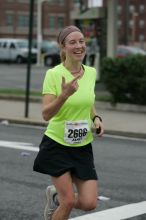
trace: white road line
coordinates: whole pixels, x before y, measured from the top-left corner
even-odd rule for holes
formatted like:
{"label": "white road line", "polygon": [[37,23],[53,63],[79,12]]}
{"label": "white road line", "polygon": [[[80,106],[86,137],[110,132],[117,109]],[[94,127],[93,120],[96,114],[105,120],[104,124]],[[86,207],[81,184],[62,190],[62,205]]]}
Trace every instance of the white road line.
{"label": "white road line", "polygon": [[[146,201],[142,201],[144,202],[135,203],[122,206],[109,209],[103,211],[95,212],[97,213],[88,214],[83,216],[77,217],[70,219],[71,220],[98,220],[96,219],[105,220],[110,220],[108,219],[117,220],[122,220],[133,217],[138,216],[144,214],[146,214]],[[23,150],[38,152],[39,150],[39,148],[34,146],[32,143],[18,142],[0,140],[0,147],[7,148]]]}
{"label": "white road line", "polygon": [[137,216],[141,215],[146,213],[146,201],[142,201],[144,202],[135,203],[122,206],[109,209],[103,211],[95,212],[97,213],[88,214],[83,216],[77,217],[76,217],[69,220],[98,220],[96,219],[105,220],[111,220],[109,219],[116,220],[121,220]]}
{"label": "white road line", "polygon": [[31,151],[38,152],[39,150],[39,148],[34,146],[32,143],[19,142],[15,142],[11,141],[12,142],[8,141],[0,140],[0,147],[6,148],[17,149]]}
{"label": "white road line", "polygon": [[116,135],[112,134],[113,135],[108,134],[104,134],[104,137],[108,137],[116,139],[121,139],[126,140],[139,141],[146,142],[146,139],[142,138],[129,137],[125,136]]}

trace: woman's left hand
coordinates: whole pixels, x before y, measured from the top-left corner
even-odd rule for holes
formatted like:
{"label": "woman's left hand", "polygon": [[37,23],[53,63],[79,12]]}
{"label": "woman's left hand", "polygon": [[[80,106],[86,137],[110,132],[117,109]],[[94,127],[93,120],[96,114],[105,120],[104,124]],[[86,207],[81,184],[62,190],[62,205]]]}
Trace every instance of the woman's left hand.
{"label": "woman's left hand", "polygon": [[95,130],[96,134],[100,137],[104,134],[104,131],[103,124],[100,120],[99,118],[95,118],[94,122]]}

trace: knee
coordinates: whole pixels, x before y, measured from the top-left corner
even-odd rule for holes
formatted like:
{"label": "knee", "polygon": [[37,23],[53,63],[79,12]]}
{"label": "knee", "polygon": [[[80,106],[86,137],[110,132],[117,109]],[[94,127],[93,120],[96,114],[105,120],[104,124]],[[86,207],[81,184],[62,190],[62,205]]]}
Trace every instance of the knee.
{"label": "knee", "polygon": [[69,210],[70,210],[74,207],[75,203],[75,198],[71,196],[65,196],[67,197],[63,199],[62,204],[64,207],[65,208]]}
{"label": "knee", "polygon": [[83,211],[91,211],[95,209],[97,205],[97,200],[95,201],[82,201],[81,200],[80,205]]}
{"label": "knee", "polygon": [[68,209],[72,209],[74,207],[75,201],[74,199],[66,199],[65,204],[65,205],[67,208]]}

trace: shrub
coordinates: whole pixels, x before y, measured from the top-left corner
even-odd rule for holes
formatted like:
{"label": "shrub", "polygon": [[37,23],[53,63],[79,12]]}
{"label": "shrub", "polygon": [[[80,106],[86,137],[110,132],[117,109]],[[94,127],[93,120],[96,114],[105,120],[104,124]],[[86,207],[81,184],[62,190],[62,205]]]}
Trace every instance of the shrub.
{"label": "shrub", "polygon": [[115,105],[117,102],[126,103],[140,104],[142,105],[146,104],[146,56],[136,55],[132,56],[131,56],[124,58],[104,58],[102,62],[101,69],[101,80],[105,85],[108,91],[111,93],[112,97],[112,101]]}

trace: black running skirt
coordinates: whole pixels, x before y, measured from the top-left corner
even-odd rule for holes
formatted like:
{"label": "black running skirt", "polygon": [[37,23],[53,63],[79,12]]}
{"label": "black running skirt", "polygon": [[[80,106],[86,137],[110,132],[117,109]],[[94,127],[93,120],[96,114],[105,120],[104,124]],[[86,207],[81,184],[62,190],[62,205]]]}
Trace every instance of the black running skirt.
{"label": "black running skirt", "polygon": [[57,177],[62,175],[66,172],[71,172],[71,174],[80,179],[85,180],[96,180],[98,179],[95,168],[94,163],[92,147],[91,143],[81,147],[70,147],[64,146],[60,144],[48,137],[45,134],[40,145],[40,149],[34,162],[33,170],[44,174],[48,174],[52,176]]}

